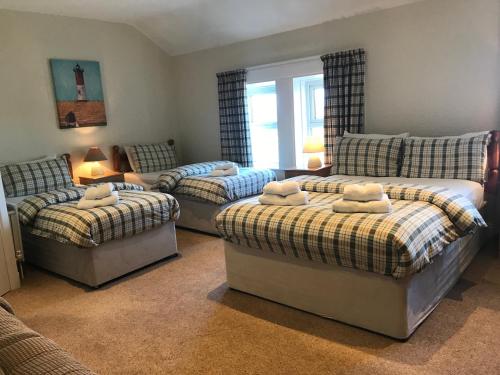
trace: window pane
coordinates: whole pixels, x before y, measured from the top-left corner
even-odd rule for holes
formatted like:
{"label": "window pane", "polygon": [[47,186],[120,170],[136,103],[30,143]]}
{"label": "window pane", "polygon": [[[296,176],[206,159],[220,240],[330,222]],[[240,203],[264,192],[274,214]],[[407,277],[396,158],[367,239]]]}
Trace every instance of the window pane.
{"label": "window pane", "polygon": [[317,120],[323,121],[324,117],[324,88],[322,87],[318,87],[314,89],[314,119]]}
{"label": "window pane", "polygon": [[294,96],[294,102],[296,146],[296,155],[297,165],[300,165],[300,161],[306,162],[309,156],[302,152],[305,140],[309,137],[314,137],[323,138],[324,130],[324,97],[323,74],[297,77],[293,78]]}
{"label": "window pane", "polygon": [[248,105],[249,118],[254,166],[258,167],[279,168],[279,163],[278,132],[277,123],[276,85],[274,81],[269,82],[263,82],[247,85]]}

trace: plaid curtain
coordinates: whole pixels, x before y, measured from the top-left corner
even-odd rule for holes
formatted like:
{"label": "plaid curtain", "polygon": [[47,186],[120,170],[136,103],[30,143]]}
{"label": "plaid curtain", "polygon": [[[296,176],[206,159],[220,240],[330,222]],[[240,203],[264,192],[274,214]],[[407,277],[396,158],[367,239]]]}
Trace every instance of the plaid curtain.
{"label": "plaid curtain", "polygon": [[366,57],[363,49],[345,51],[321,56],[323,64],[325,98],[324,121],[325,163],[331,163],[335,137],[342,136],[345,130],[351,133],[362,133],[364,124],[364,88],[365,66]]}
{"label": "plaid curtain", "polygon": [[246,70],[236,70],[217,74],[218,82],[219,107],[220,125],[221,155],[223,160],[228,160],[239,163],[243,166],[247,167],[252,166],[253,162],[252,157],[250,127],[249,127],[246,100]]}

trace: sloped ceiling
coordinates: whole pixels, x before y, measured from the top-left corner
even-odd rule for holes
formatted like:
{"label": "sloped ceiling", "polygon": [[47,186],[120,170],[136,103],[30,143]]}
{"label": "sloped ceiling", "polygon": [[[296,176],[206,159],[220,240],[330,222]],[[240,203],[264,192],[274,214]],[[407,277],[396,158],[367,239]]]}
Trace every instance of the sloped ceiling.
{"label": "sloped ceiling", "polygon": [[84,0],[0,0],[0,9],[5,9],[75,17],[130,24],[146,35],[170,55],[178,55],[265,36],[323,23],[332,20],[399,6],[421,0]]}

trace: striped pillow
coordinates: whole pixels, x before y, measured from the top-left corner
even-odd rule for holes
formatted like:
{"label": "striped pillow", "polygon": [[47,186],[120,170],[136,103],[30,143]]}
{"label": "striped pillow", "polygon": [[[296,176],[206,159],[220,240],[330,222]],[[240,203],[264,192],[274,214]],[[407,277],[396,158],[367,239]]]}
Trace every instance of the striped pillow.
{"label": "striped pillow", "polygon": [[130,163],[133,167],[134,172],[141,173],[153,172],[175,168],[178,166],[177,158],[176,156],[175,147],[166,143],[162,143],[158,144],[136,145],[128,147]]}
{"label": "striped pillow", "polygon": [[36,194],[58,189],[74,186],[68,167],[67,163],[64,157],[54,159],[5,165],[0,167],[0,171],[4,186],[6,197],[15,197]]}
{"label": "striped pillow", "polygon": [[403,162],[401,173],[401,177],[421,178],[462,179],[483,183],[486,179],[487,146],[489,138],[489,133],[478,134],[467,137],[460,137],[420,138],[412,137],[405,139],[405,146]]}
{"label": "striped pillow", "polygon": [[334,159],[331,174],[336,175],[373,176],[381,177],[386,176],[398,176],[399,158],[403,142],[402,138],[373,139],[363,138],[337,138],[334,151]]}

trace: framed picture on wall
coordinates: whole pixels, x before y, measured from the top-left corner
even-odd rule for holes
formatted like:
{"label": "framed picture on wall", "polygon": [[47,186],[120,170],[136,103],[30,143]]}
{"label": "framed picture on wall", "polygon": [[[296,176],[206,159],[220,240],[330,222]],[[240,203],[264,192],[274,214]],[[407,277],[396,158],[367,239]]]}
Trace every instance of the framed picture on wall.
{"label": "framed picture on wall", "polygon": [[99,62],[80,60],[50,59],[50,63],[58,115],[58,122],[61,129],[96,126],[106,126],[107,122],[101,78],[100,66]]}

